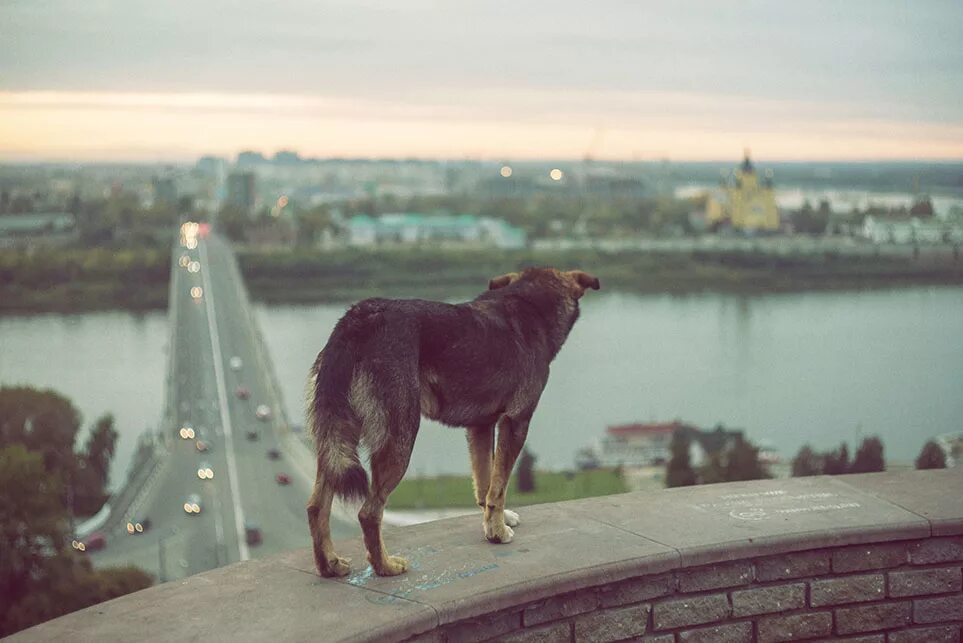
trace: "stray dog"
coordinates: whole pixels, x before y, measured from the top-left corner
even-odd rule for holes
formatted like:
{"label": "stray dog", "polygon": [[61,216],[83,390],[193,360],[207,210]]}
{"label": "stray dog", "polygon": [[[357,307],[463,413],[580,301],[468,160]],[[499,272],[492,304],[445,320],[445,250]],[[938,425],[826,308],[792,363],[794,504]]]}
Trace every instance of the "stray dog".
{"label": "stray dog", "polygon": [[[337,556],[331,543],[329,519],[333,496],[364,500],[358,515],[370,564],[379,576],[394,576],[407,570],[406,559],[387,555],[380,530],[385,502],[407,469],[422,415],[451,426],[467,428],[475,498],[483,510],[484,535],[492,543],[510,543],[519,517],[505,507],[506,488],[512,468],[526,438],[529,423],[548,378],[550,364],[562,346],[579,315],[579,300],[587,289],[600,289],[599,279],[582,271],[564,272],[548,268],[531,268],[491,279],[488,290],[470,302],[453,305],[436,301],[368,299],[353,305],[340,320],[311,368],[308,384],[308,423],[316,439],[317,477],[307,508],[317,570],[323,576],[346,576],[350,561]],[[370,454],[371,483],[357,453],[362,442]]]}

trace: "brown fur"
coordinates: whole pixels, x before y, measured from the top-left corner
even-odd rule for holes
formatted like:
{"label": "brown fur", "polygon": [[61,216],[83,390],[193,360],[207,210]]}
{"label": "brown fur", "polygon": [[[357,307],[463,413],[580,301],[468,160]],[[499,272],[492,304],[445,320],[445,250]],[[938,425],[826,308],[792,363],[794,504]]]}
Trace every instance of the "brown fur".
{"label": "brown fur", "polygon": [[[587,288],[599,289],[599,280],[585,272],[533,268],[492,278],[487,291],[470,302],[455,305],[419,300],[365,300],[352,307],[339,322],[312,367],[309,383],[308,420],[316,440],[318,470],[314,489],[307,508],[317,568],[324,577],[348,574],[348,561],[336,556],[330,537],[329,516],[334,495],[364,499],[358,514],[370,563],[377,574],[389,576],[405,572],[408,563],[402,558],[388,555],[381,534],[382,515],[389,495],[405,474],[421,415],[467,430],[475,499],[483,509],[484,536],[493,543],[511,542],[518,516],[504,508],[509,475],[526,439],[529,423],[548,377],[549,367],[579,315],[578,302]],[[370,453],[370,485],[356,450],[363,441]]]}

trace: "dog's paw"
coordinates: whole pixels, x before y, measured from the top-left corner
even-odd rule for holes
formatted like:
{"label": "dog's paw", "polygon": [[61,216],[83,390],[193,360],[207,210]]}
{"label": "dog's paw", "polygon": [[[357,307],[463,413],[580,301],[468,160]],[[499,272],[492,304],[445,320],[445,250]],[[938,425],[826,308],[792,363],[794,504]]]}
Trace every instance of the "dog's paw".
{"label": "dog's paw", "polygon": [[387,556],[384,563],[379,568],[375,568],[376,574],[380,576],[395,576],[403,573],[408,570],[408,562],[405,558],[397,556]]}
{"label": "dog's paw", "polygon": [[514,536],[514,532],[511,527],[503,524],[500,527],[485,523],[485,533],[486,539],[490,542],[498,544],[505,544],[511,542]]}
{"label": "dog's paw", "polygon": [[519,524],[520,521],[519,514],[516,512],[505,508],[504,513],[504,517],[506,525],[513,528]]}
{"label": "dog's paw", "polygon": [[325,565],[319,570],[322,576],[327,577],[341,577],[346,576],[350,571],[350,559],[348,559],[335,556],[328,560],[326,565]]}

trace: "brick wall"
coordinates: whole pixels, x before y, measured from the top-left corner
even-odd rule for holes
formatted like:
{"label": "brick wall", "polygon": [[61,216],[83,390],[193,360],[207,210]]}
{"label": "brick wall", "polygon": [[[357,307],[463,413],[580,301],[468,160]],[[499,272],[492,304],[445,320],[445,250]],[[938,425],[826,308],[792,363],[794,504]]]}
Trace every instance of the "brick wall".
{"label": "brick wall", "polygon": [[820,549],[676,570],[669,573],[631,578],[613,584],[590,587],[466,621],[455,622],[411,640],[462,642],[492,640],[520,642],[637,640],[652,643],[727,643],[819,640],[858,643],[960,642],[963,625],[963,536],[958,536]]}

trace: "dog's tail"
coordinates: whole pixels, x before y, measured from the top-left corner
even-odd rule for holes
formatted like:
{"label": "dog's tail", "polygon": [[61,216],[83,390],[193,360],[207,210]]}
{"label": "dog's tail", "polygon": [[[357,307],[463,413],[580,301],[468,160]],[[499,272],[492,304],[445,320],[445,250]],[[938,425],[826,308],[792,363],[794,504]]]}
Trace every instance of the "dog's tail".
{"label": "dog's tail", "polygon": [[319,474],[331,484],[336,494],[343,499],[351,501],[363,500],[368,496],[369,486],[368,476],[358,456],[358,447],[361,436],[361,427],[347,405],[347,394],[353,375],[352,359],[343,351],[331,351],[329,347],[319,353],[310,371],[307,390],[307,415],[308,425],[315,438]]}

